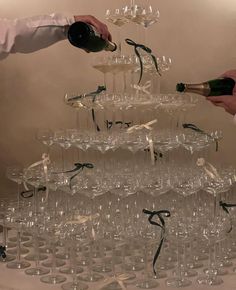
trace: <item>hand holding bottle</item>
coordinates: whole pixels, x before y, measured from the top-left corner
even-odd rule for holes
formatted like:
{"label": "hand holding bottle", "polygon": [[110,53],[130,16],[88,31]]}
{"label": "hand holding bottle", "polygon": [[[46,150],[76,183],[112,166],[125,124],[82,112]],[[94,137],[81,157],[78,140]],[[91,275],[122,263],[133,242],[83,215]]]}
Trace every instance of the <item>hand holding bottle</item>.
{"label": "hand holding bottle", "polygon": [[82,49],[88,52],[99,52],[103,50],[110,51],[114,52],[117,48],[117,45],[111,41],[112,38],[107,26],[94,17],[92,16],[74,16],[75,22],[69,27],[67,35],[70,43],[74,46]]}
{"label": "hand holding bottle", "polygon": [[[235,85],[233,90],[233,94],[231,95],[213,96],[207,97],[206,99],[216,106],[219,106],[225,109],[225,111],[233,115],[235,115],[236,113],[236,85]],[[235,80],[236,82],[236,70],[232,70],[225,72],[221,77],[227,78],[231,78]]]}
{"label": "hand holding bottle", "polygon": [[112,37],[108,29],[107,25],[103,23],[93,16],[89,15],[76,15],[75,17],[74,15],[75,22],[84,22],[93,26],[94,26],[97,31],[98,32],[100,33],[102,38],[105,40],[107,40],[112,41]]}

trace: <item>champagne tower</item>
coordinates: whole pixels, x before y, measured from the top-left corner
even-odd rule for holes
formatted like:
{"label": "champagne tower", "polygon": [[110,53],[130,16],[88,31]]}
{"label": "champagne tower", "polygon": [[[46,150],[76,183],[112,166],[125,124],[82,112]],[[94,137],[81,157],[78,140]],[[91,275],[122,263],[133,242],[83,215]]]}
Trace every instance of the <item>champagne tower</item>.
{"label": "champagne tower", "polygon": [[[219,151],[220,131],[208,132],[194,124],[185,122],[185,115],[198,105],[198,94],[176,92],[167,94],[161,93],[161,79],[171,69],[172,61],[170,57],[157,55],[148,44],[147,37],[149,27],[161,21],[159,10],[148,1],[133,1],[129,5],[114,9],[106,9],[105,16],[107,21],[115,26],[117,37],[117,51],[113,53],[97,54],[92,67],[103,74],[103,83],[98,82],[96,87],[90,92],[84,92],[82,86],[78,88],[78,92],[65,94],[65,104],[71,107],[71,112],[76,115],[76,127],[60,130],[43,132],[38,138],[47,146],[50,157],[45,153],[42,162],[37,162],[27,168],[24,175],[25,183],[36,187],[35,194],[43,187],[47,194],[37,193],[42,197],[39,203],[47,215],[53,230],[53,250],[61,239],[65,241],[64,252],[69,248],[73,281],[62,285],[65,290],[87,289],[89,284],[90,289],[116,290],[129,289],[154,289],[161,283],[174,287],[183,287],[191,285],[194,276],[198,284],[217,285],[223,282],[216,273],[221,273],[222,269],[216,260],[219,254],[222,263],[228,261],[229,256],[222,258],[223,242],[230,228],[227,210],[221,210],[223,197],[230,189],[234,180],[233,168],[218,168],[208,161],[209,152]],[[63,269],[60,274],[53,274],[41,278],[42,282],[54,284],[64,282]],[[204,266],[200,259],[209,259],[209,266],[203,275],[195,270]],[[83,268],[79,276],[73,275],[78,269],[74,258],[77,254]],[[127,37],[124,28],[129,25],[134,28],[133,38]],[[44,226],[45,233],[49,228]],[[133,52],[128,54],[123,51]]]}

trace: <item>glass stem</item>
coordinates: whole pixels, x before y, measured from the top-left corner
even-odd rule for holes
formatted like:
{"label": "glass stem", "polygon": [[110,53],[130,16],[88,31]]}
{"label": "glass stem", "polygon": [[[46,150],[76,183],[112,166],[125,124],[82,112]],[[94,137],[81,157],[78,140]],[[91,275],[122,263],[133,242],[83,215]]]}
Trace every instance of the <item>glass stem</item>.
{"label": "glass stem", "polygon": [[2,224],[3,230],[3,246],[6,246],[7,248],[7,243],[8,231],[7,226],[5,224],[5,220],[3,220],[3,226]]}
{"label": "glass stem", "polygon": [[131,94],[132,98],[133,96],[134,94],[135,96],[135,91],[134,87],[135,83],[134,82],[135,76],[135,72],[133,69],[130,73],[130,80],[131,84],[130,82]]}
{"label": "glass stem", "polygon": [[105,254],[105,250],[103,245],[103,241],[101,240],[100,239],[99,246],[100,253],[102,266],[103,267],[105,268],[106,264],[106,260],[105,259],[106,255]]}
{"label": "glass stem", "polygon": [[147,242],[145,239],[144,248],[144,254],[145,268],[144,279],[147,279],[148,281],[148,271],[149,267],[147,266],[149,266],[148,259],[148,247]]}
{"label": "glass stem", "polygon": [[214,273],[214,256],[215,248],[216,244],[212,245],[211,243],[209,246],[209,270],[208,268],[209,272],[209,277],[210,277],[214,276],[213,271]]}
{"label": "glass stem", "polygon": [[35,259],[35,265],[38,270],[39,267],[39,257],[40,259],[39,254],[39,241],[38,239],[37,232],[34,232],[34,236],[33,237],[34,241],[34,245]]}
{"label": "glass stem", "polygon": [[112,265],[112,272],[113,276],[116,276],[115,267],[115,245],[114,234],[112,237],[111,248],[112,246],[112,261],[111,261],[112,263],[111,267]]}
{"label": "glass stem", "polygon": [[55,241],[52,241],[52,263],[51,274],[55,276],[56,274],[56,246]]}
{"label": "glass stem", "polygon": [[123,72],[123,79],[124,85],[123,90],[123,94],[126,95],[127,91],[127,83],[126,72]]}
{"label": "glass stem", "polygon": [[118,56],[121,56],[122,45],[121,44],[121,34],[120,27],[117,32],[117,52]]}
{"label": "glass stem", "polygon": [[179,237],[178,236],[177,245],[177,269],[176,274],[177,272],[177,277],[178,279],[182,279],[181,263],[181,249]]}
{"label": "glass stem", "polygon": [[105,73],[103,74],[104,78],[104,85],[106,88],[107,91],[107,73]]}
{"label": "glass stem", "polygon": [[65,148],[61,147],[61,151],[62,165],[62,170],[64,173],[65,169],[65,162],[64,149]]}
{"label": "glass stem", "polygon": [[144,27],[144,31],[143,36],[144,37],[143,42],[144,45],[147,46],[147,27]]}
{"label": "glass stem", "polygon": [[76,114],[76,128],[79,129],[80,127],[80,123],[79,112],[77,109]]}
{"label": "glass stem", "polygon": [[21,183],[17,182],[17,200],[18,212],[20,209],[20,184]]}
{"label": "glass stem", "polygon": [[183,270],[186,271],[187,271],[187,246],[186,242],[184,242],[183,249]]}
{"label": "glass stem", "polygon": [[116,84],[116,73],[113,73],[113,94],[115,95],[117,91]]}
{"label": "glass stem", "polygon": [[77,268],[76,257],[75,259],[76,255],[75,248],[73,245],[74,244],[71,244],[70,249],[70,260],[72,271],[73,284],[76,285],[77,283]]}
{"label": "glass stem", "polygon": [[92,238],[90,242],[89,257],[89,263],[88,268],[89,276],[92,276],[92,272],[93,258],[93,247],[94,249],[93,244]]}
{"label": "glass stem", "polygon": [[21,260],[21,231],[19,227],[17,230],[17,254],[16,258],[17,262],[20,262]]}
{"label": "glass stem", "polygon": [[214,206],[213,211],[213,219],[215,220],[217,212],[217,196],[215,192],[214,194],[214,201],[213,208]]}
{"label": "glass stem", "polygon": [[122,245],[122,268],[125,269],[125,261],[126,263],[125,254],[125,245]]}

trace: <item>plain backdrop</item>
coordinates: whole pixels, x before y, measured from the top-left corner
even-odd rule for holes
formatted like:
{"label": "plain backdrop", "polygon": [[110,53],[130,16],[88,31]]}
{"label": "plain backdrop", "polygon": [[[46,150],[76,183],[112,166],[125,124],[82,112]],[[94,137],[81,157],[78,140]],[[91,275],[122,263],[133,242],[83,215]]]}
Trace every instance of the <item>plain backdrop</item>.
{"label": "plain backdrop", "polygon": [[[40,159],[44,148],[35,138],[36,132],[39,128],[70,128],[75,126],[75,112],[63,103],[63,97],[66,91],[85,91],[93,90],[102,79],[102,75],[91,67],[94,55],[85,53],[73,47],[65,40],[46,49],[28,55],[20,54],[11,55],[0,63],[0,194],[9,194],[15,190],[16,186],[5,178],[5,171],[7,166],[18,164],[26,166]],[[161,15],[159,22],[148,29],[147,36],[147,42],[156,54],[170,56],[173,61],[172,69],[162,77],[161,86],[163,92],[174,92],[176,82],[200,82],[217,77],[227,70],[236,68],[236,0],[201,0],[197,1],[189,0],[154,0],[149,2],[158,7]],[[49,0],[0,0],[0,18],[16,18],[55,12],[70,14],[91,14],[105,21],[105,9],[119,7],[129,4],[129,1],[116,0],[112,1],[106,0]],[[219,108],[215,107],[203,100],[188,118],[205,129],[218,129],[223,130],[224,138],[221,145],[220,155],[223,160],[227,160],[236,166],[236,127],[232,121],[232,117]],[[127,24],[121,34],[122,38],[131,37],[138,32],[134,24]],[[113,25],[108,24],[116,41],[117,30]]]}

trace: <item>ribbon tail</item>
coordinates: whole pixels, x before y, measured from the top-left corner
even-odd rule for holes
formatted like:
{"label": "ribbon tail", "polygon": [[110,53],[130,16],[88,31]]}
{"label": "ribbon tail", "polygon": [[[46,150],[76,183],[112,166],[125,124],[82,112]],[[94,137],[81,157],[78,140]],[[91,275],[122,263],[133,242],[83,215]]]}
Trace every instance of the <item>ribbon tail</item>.
{"label": "ribbon tail", "polygon": [[117,280],[118,283],[122,289],[122,290],[126,290],[126,286],[125,286],[123,281]]}
{"label": "ribbon tail", "polygon": [[96,110],[92,109],[92,118],[94,123],[96,127],[96,129],[99,133],[101,131],[97,123],[96,124],[95,111]]}
{"label": "ribbon tail", "polygon": [[135,48],[135,52],[138,58],[140,66],[140,75],[138,83],[139,85],[142,79],[143,73],[143,64],[140,53],[139,52],[137,49],[138,48]]}
{"label": "ribbon tail", "polygon": [[215,139],[216,150],[215,148],[216,152],[218,152],[219,146],[218,140]]}
{"label": "ribbon tail", "polygon": [[159,75],[160,77],[161,75],[157,61],[155,55],[151,54],[152,59],[155,66],[156,70]]}
{"label": "ribbon tail", "polygon": [[80,168],[77,173],[70,177],[70,189],[72,189],[72,181],[80,172]]}
{"label": "ribbon tail", "polygon": [[20,194],[21,197],[24,198],[29,198],[33,197],[34,193],[33,194],[33,190],[29,190],[25,191],[22,191]]}
{"label": "ribbon tail", "polygon": [[164,241],[164,237],[162,237],[161,241],[157,250],[154,257],[153,262],[153,271],[156,277],[156,272],[155,268],[156,262],[160,254],[162,246]]}
{"label": "ribbon tail", "polygon": [[230,217],[230,228],[227,232],[228,234],[232,232],[233,229],[232,220]]}

